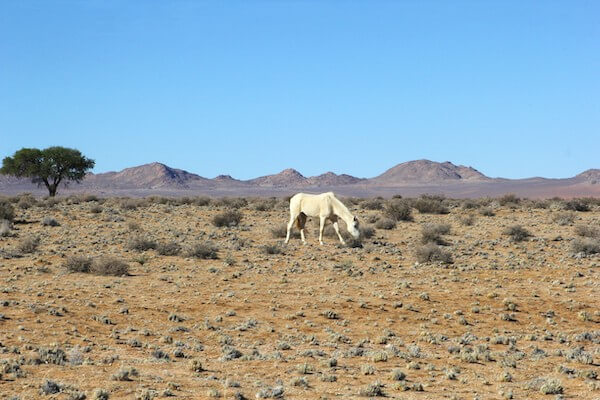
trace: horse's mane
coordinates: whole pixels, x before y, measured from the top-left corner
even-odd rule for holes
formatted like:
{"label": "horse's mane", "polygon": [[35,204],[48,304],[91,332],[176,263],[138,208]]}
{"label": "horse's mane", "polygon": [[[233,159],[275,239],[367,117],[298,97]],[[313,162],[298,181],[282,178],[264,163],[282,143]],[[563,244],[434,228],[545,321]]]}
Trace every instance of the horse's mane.
{"label": "horse's mane", "polygon": [[341,200],[340,200],[336,197],[335,196],[333,192],[329,192],[331,195],[331,199],[334,204],[335,204],[335,208],[339,210],[343,213],[348,215],[339,215],[342,217],[352,217],[352,215],[349,210]]}

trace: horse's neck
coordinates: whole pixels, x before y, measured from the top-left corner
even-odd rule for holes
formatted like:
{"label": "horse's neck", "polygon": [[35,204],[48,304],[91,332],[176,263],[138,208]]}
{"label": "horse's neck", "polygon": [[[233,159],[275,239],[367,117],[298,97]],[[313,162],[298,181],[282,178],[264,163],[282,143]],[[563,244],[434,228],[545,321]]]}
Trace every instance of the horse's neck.
{"label": "horse's neck", "polygon": [[341,218],[346,222],[347,222],[353,218],[352,214],[351,214],[347,208],[341,201],[334,197],[332,202],[335,214]]}

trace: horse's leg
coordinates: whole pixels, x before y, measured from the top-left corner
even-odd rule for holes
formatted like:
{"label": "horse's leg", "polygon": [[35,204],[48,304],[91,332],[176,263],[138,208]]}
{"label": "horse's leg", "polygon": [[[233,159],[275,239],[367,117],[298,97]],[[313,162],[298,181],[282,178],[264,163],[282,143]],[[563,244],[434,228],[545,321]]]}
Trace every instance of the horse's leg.
{"label": "horse's leg", "polygon": [[304,230],[305,225],[307,218],[307,217],[304,213],[300,213],[298,217],[298,223],[300,230],[301,239],[303,244],[306,244]]}
{"label": "horse's leg", "polygon": [[340,233],[338,224],[337,219],[333,222],[333,226],[335,231],[339,238],[339,239],[343,246],[344,245],[346,244],[341,234]]}
{"label": "horse's leg", "polygon": [[323,216],[320,216],[320,220],[319,235],[319,239],[320,245],[323,245],[323,239],[322,241],[324,227],[325,223],[327,217]]}
{"label": "horse's leg", "polygon": [[292,211],[290,211],[290,219],[287,226],[287,232],[285,242],[286,245],[289,242],[290,234],[292,228],[295,221],[298,216],[297,214],[296,214]]}

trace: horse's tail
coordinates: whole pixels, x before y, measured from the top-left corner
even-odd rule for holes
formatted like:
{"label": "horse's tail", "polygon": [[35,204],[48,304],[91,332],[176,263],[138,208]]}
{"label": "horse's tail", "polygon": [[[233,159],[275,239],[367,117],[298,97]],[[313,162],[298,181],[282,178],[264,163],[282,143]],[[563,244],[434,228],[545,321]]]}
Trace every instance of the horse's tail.
{"label": "horse's tail", "polygon": [[296,219],[296,221],[295,222],[298,229],[301,230],[303,229],[306,222],[306,216],[304,213],[300,213]]}

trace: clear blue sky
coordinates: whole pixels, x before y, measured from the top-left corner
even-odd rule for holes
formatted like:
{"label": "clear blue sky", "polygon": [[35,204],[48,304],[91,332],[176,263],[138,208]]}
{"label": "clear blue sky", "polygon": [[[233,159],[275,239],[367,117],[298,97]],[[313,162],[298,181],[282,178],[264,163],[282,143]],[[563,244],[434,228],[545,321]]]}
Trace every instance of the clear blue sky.
{"label": "clear blue sky", "polygon": [[488,175],[514,178],[534,176],[568,177],[589,168],[600,168],[600,1],[340,1],[236,1],[6,0],[0,2],[0,157],[11,155],[21,147],[74,146],[96,161],[96,173],[157,161],[209,177],[224,173],[243,180],[293,167],[308,176],[331,170],[369,178],[400,162],[424,158],[470,165]]}

